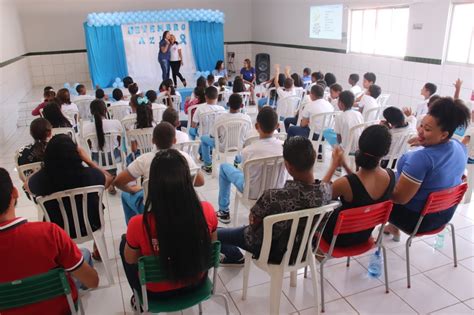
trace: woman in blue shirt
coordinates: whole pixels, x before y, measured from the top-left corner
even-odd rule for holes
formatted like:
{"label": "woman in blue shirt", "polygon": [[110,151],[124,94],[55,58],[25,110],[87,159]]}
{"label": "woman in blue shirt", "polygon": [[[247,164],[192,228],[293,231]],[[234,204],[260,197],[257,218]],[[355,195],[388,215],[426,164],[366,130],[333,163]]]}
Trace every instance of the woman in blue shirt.
{"label": "woman in blue shirt", "polygon": [[163,81],[169,78],[170,68],[170,56],[171,58],[170,49],[170,39],[171,33],[170,35],[169,31],[164,31],[162,38],[160,42],[160,48],[158,56],[158,60],[160,64],[162,72],[162,79]]}
{"label": "woman in blue shirt", "polygon": [[254,84],[256,77],[256,73],[255,68],[251,66],[251,62],[250,59],[245,59],[244,62],[244,66],[242,69],[241,67],[240,76],[242,78],[244,83],[250,85],[249,89],[250,95],[250,102],[253,106],[255,104],[254,95]]}
{"label": "woman in blue shirt", "polygon": [[220,60],[218,60],[216,64],[215,68],[212,72],[212,74],[216,77],[224,77],[227,81],[228,79],[228,75],[227,71],[224,66],[224,61]]}
{"label": "woman in blue shirt", "polygon": [[[399,179],[392,196],[394,206],[390,216],[390,223],[384,231],[393,235],[396,242],[400,240],[400,229],[408,233],[413,232],[422,210],[430,193],[442,190],[459,185],[464,171],[467,159],[466,147],[457,140],[451,138],[456,128],[462,126],[466,127],[470,120],[470,112],[462,100],[454,100],[450,97],[443,97],[434,102],[428,113],[422,120],[418,128],[417,143],[424,148],[405,153],[400,159],[397,166],[397,175]],[[445,211],[426,215],[419,228],[418,232],[427,232],[443,226],[450,221],[455,211],[455,206]]]}

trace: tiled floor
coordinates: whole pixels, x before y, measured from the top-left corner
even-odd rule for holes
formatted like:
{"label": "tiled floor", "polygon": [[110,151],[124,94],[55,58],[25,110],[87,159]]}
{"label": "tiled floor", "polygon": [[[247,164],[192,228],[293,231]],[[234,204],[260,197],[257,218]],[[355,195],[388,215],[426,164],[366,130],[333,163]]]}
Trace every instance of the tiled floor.
{"label": "tiled floor", "polygon": [[[399,244],[386,238],[389,273],[390,294],[385,294],[383,279],[372,279],[367,276],[368,255],[353,259],[350,268],[346,267],[344,260],[335,260],[328,263],[325,273],[326,314],[429,314],[474,314],[474,209],[469,205],[461,205],[454,216],[459,262],[458,268],[454,268],[452,263],[451,238],[447,234],[444,247],[438,251],[432,248],[434,237],[415,240],[411,248],[412,258],[412,288],[407,290],[406,279],[404,237]],[[82,298],[87,314],[132,314],[130,302],[131,291],[124,275],[118,251],[120,237],[126,230],[125,222],[119,195],[114,196],[106,195],[105,200],[106,238],[115,281],[114,286],[108,286],[101,262],[95,265],[101,276],[100,288],[84,294]],[[252,266],[247,300],[241,300],[243,268],[220,268],[217,286],[218,292],[226,294],[233,314],[267,314],[269,310],[269,302],[270,278],[263,272]],[[284,279],[280,312],[290,314],[315,314],[313,293],[310,279],[305,279],[300,272],[296,288],[289,287],[289,278]],[[13,139],[1,146],[0,165],[9,171],[16,185],[20,185],[13,161],[14,152],[18,147],[29,142],[29,136],[27,128],[20,128]],[[206,186],[197,189],[202,199],[210,201],[213,205],[217,205],[218,184],[216,179],[206,176]],[[32,221],[36,220],[37,212],[32,202],[22,195],[17,205],[17,215],[25,217]],[[203,303],[204,314],[224,314],[223,303],[217,298]],[[240,208],[239,223],[243,224],[247,221],[248,209]],[[186,314],[198,314],[197,307],[183,312]],[[324,170],[321,165],[316,174],[320,177]],[[82,246],[92,247],[90,242]]]}

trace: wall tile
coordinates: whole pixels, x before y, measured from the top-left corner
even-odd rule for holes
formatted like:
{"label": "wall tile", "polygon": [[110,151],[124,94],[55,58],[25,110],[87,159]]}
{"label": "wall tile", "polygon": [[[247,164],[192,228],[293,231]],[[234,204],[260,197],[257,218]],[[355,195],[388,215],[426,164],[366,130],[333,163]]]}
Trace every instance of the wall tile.
{"label": "wall tile", "polygon": [[43,65],[42,67],[43,73],[45,76],[49,76],[54,74],[54,69],[52,65]]}

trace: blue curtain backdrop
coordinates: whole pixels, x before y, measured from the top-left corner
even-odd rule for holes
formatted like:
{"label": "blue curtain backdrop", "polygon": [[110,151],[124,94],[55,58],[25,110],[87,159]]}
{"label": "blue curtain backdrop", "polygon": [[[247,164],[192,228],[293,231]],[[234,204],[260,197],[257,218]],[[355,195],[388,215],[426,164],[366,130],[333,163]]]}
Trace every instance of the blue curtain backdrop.
{"label": "blue curtain backdrop", "polygon": [[94,87],[98,84],[101,88],[111,87],[116,77],[122,78],[128,75],[127,65],[121,27],[120,25],[112,26],[101,26],[99,27],[89,26],[84,22],[84,27],[87,52],[91,77]]}
{"label": "blue curtain backdrop", "polygon": [[198,71],[212,71],[215,67],[216,62],[219,60],[224,60],[224,42],[223,25],[222,23],[208,22],[197,22],[189,21],[189,28],[192,45],[192,49],[195,61],[196,67]]}

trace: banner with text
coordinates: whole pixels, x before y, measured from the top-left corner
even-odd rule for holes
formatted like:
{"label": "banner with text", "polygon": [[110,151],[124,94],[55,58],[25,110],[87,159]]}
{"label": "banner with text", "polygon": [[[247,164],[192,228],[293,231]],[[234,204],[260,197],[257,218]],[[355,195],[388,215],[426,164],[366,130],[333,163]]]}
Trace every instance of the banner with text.
{"label": "banner with text", "polygon": [[[181,74],[187,78],[192,78],[196,70],[189,33],[189,26],[188,22],[170,22],[168,23],[139,23],[122,25],[122,30],[126,57],[129,75],[138,83],[142,90],[151,88],[157,89],[162,80],[162,73],[160,65],[158,61],[159,45],[163,32],[167,30],[171,32],[179,43],[182,53],[183,64],[180,70]],[[172,73],[170,69],[170,78],[172,78]]]}

